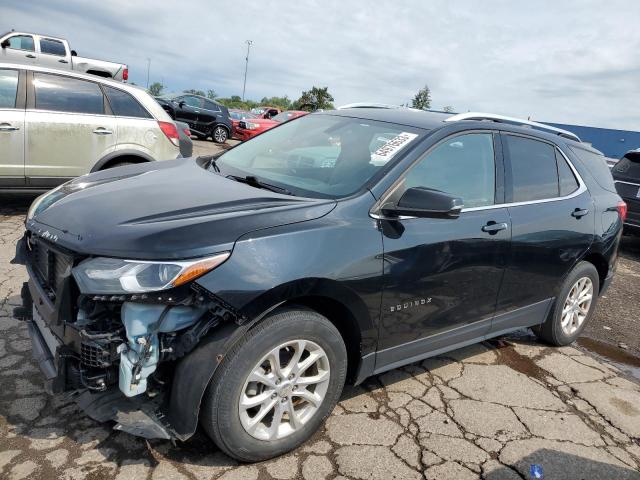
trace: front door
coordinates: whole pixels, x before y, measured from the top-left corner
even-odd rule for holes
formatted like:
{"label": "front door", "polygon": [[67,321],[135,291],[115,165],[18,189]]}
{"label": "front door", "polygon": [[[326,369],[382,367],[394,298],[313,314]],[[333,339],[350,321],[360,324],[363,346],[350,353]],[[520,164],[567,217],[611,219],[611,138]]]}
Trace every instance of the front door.
{"label": "front door", "polygon": [[454,135],[442,141],[413,166],[389,198],[399,197],[407,188],[420,186],[445,192],[462,198],[464,205],[461,215],[456,219],[430,218],[403,218],[396,220],[379,220],[383,234],[384,254],[384,287],[378,353],[376,359],[376,371],[383,371],[412,359],[416,360],[444,348],[478,339],[489,332],[502,279],[511,236],[510,219],[506,208],[497,205],[501,200],[495,189],[502,181],[502,164],[500,160],[498,136],[487,131]]}
{"label": "front door", "polygon": [[10,63],[20,63],[35,64],[37,57],[35,46],[34,37],[31,35],[16,34],[7,38],[9,45],[1,49],[0,56],[0,61]]}
{"label": "front door", "polygon": [[20,72],[16,69],[4,69],[0,70],[0,187],[24,186],[24,120],[25,114],[23,98],[19,97],[23,95],[23,89],[19,89],[19,80]]}
{"label": "front door", "polygon": [[198,118],[202,107],[202,99],[198,97],[189,95],[185,95],[177,99],[178,104],[176,110],[175,109],[176,120],[187,123],[192,130],[204,133],[202,131],[198,122]]}
{"label": "front door", "polygon": [[595,218],[593,202],[585,186],[566,158],[555,145],[536,139],[516,134],[502,134],[502,141],[504,149],[506,178],[505,186],[509,213],[512,220],[512,247],[497,307],[497,313],[493,328],[494,333],[521,327],[530,326],[544,321],[561,281],[588,249],[592,241],[595,228]]}
{"label": "front door", "polygon": [[34,72],[32,86],[28,93],[26,117],[25,173],[30,186],[51,187],[61,183],[66,179],[88,173],[97,161],[112,151],[116,143],[117,125],[115,117],[105,113],[103,93],[98,83],[62,75]]}

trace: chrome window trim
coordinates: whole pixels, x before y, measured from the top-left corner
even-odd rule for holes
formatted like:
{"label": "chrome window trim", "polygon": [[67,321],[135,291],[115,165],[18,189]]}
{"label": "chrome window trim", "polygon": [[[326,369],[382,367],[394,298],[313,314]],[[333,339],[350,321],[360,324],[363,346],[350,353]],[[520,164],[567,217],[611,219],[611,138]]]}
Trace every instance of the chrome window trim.
{"label": "chrome window trim", "polygon": [[614,180],[614,184],[616,183],[620,183],[635,186],[640,187],[640,184],[631,182],[616,180]]}
{"label": "chrome window trim", "polygon": [[[504,203],[477,207],[462,208],[461,213],[496,209],[554,202],[571,199],[580,195],[588,190],[584,181],[579,173],[567,156],[558,146],[547,141],[521,134],[514,134],[551,145],[560,152],[578,181],[579,187],[568,195],[528,201]],[[466,130],[468,131],[459,132],[443,139],[432,146],[406,169],[399,178],[380,198],[372,207],[369,212],[370,217],[377,220],[401,220],[419,218],[411,216],[386,217],[380,213],[380,209],[389,197],[393,195],[410,169],[421,160],[431,153],[431,151],[445,141],[458,136],[471,133],[492,133],[496,132],[492,130]]]}

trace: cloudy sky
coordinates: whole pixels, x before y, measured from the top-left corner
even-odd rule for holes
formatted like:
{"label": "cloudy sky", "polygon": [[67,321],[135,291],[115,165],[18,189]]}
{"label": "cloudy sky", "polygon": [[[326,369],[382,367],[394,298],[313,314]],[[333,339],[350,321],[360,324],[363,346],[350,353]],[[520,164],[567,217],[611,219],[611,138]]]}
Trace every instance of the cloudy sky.
{"label": "cloudy sky", "polygon": [[128,63],[132,82],[146,85],[147,58],[151,58],[150,82],[161,81],[173,92],[189,88],[214,89],[222,96],[241,95],[244,69],[245,39],[252,39],[246,97],[255,99],[285,94],[294,99],[313,85],[328,86],[338,105],[351,102],[370,101],[397,104],[408,102],[425,83],[431,88],[434,109],[450,104],[458,111],[486,111],[541,120],[615,128],[640,130],[640,2],[636,0],[533,0],[526,2],[506,0],[460,1],[437,0],[395,1],[354,0],[238,1],[136,2],[120,0],[93,2],[77,0],[3,0],[0,30],[15,29],[65,37],[81,55]]}

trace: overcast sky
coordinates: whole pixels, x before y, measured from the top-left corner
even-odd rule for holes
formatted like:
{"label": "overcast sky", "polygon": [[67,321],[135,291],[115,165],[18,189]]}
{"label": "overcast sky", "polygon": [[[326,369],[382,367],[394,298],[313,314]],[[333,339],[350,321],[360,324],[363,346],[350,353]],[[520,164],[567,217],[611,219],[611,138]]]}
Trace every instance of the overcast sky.
{"label": "overcast sky", "polygon": [[434,109],[450,104],[458,111],[485,111],[555,122],[640,130],[640,0],[513,1],[509,0],[457,1],[439,0],[393,1],[353,0],[239,1],[136,2],[120,0],[93,2],[74,0],[3,0],[0,29],[15,29],[65,37],[80,54],[129,64],[131,82],[146,85],[147,58],[151,58],[150,82],[162,81],[171,92],[189,88],[214,89],[222,96],[241,95],[247,38],[255,42],[250,55],[246,97],[254,99],[285,94],[294,99],[313,85],[328,86],[338,105],[362,100],[395,104],[408,102],[425,83],[431,88]]}

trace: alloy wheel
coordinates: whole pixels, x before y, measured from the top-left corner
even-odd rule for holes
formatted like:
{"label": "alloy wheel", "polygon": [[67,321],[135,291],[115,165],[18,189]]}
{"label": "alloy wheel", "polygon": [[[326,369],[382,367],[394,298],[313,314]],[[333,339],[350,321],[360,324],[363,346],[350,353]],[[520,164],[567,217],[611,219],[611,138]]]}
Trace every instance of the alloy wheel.
{"label": "alloy wheel", "polygon": [[225,142],[227,138],[227,134],[226,130],[222,127],[217,127],[214,129],[213,136],[214,140],[218,143],[223,143]]}
{"label": "alloy wheel", "polygon": [[571,335],[577,331],[583,323],[589,312],[592,303],[593,295],[593,281],[588,277],[582,277],[576,281],[571,288],[565,301],[561,315],[561,325],[563,332],[567,335]]}
{"label": "alloy wheel", "polygon": [[262,440],[272,440],[284,438],[300,430],[314,415],[324,400],[328,389],[330,377],[330,367],[328,358],[324,350],[314,342],[299,339],[284,343],[271,350],[255,365],[245,382],[238,405],[241,423],[246,432],[255,438]]}

